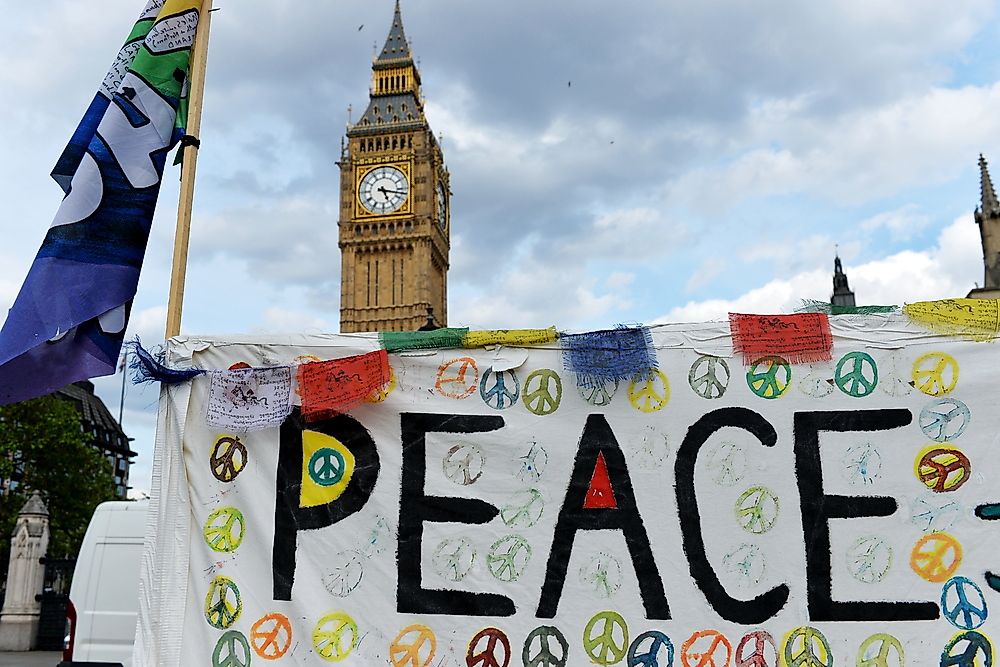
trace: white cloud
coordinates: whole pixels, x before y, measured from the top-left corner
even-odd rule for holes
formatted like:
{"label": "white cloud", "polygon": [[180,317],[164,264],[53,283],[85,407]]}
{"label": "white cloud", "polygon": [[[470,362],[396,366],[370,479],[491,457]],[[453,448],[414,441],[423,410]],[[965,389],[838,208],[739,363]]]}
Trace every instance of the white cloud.
{"label": "white cloud", "polygon": [[911,204],[893,210],[880,213],[865,220],[860,223],[861,229],[868,232],[873,232],[883,228],[889,231],[892,240],[907,240],[913,237],[930,223],[930,218],[919,211],[918,207]]}

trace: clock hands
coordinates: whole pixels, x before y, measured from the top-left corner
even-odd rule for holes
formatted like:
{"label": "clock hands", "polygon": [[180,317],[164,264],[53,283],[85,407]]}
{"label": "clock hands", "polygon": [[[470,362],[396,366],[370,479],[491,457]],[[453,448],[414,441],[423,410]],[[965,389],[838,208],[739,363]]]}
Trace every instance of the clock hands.
{"label": "clock hands", "polygon": [[390,194],[404,195],[407,193],[403,191],[391,190],[386,189],[383,185],[376,189],[388,198],[389,193]]}

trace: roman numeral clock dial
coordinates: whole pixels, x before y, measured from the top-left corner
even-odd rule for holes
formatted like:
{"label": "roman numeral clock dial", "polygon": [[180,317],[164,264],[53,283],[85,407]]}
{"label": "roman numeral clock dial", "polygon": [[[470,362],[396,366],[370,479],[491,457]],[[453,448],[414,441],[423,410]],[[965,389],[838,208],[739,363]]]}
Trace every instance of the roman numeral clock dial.
{"label": "roman numeral clock dial", "polygon": [[361,205],[370,213],[378,215],[388,214],[398,211],[405,203],[409,194],[409,183],[407,177],[400,169],[390,166],[380,166],[370,171],[362,178],[359,189],[359,197]]}

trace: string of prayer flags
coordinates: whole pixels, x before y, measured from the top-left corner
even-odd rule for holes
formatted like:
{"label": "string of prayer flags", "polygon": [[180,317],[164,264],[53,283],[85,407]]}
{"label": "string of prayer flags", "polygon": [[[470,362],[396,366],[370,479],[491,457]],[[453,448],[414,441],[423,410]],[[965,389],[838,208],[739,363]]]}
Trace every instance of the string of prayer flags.
{"label": "string of prayer flags", "polygon": [[880,314],[898,312],[900,308],[894,305],[875,305],[857,306],[835,305],[825,301],[811,300],[803,300],[802,305],[795,311],[799,313],[823,313],[834,316],[841,315],[863,315]]}
{"label": "string of prayer flags", "polygon": [[903,311],[911,322],[941,334],[966,336],[974,340],[989,340],[996,337],[1000,331],[1000,300],[990,299],[948,299],[939,301],[911,303],[904,306]]}
{"label": "string of prayer flags", "polygon": [[463,342],[463,347],[471,349],[496,345],[523,347],[541,345],[555,342],[558,338],[558,332],[554,326],[546,329],[513,329],[469,331]]}
{"label": "string of prayer flags", "polygon": [[824,313],[802,313],[787,315],[760,315],[729,313],[732,343],[734,351],[741,354],[748,366],[765,357],[779,357],[792,364],[826,361],[832,358],[833,341],[828,316]]}
{"label": "string of prayer flags", "polygon": [[206,422],[211,427],[242,433],[262,430],[279,426],[291,412],[291,395],[292,371],[290,367],[275,367],[271,368],[245,368],[210,372],[211,382],[208,399]]}
{"label": "string of prayer flags", "polygon": [[468,328],[444,328],[431,331],[401,332],[382,332],[378,334],[382,346],[388,353],[392,353],[413,350],[449,348],[461,348],[468,332]]}
{"label": "string of prayer flags", "polygon": [[626,380],[641,372],[657,368],[657,361],[649,330],[644,327],[622,327],[615,329],[576,334],[561,334],[559,338],[563,352],[563,362],[565,369],[576,374],[578,386],[595,387],[610,381]]}
{"label": "string of prayer flags", "polygon": [[367,354],[327,361],[309,363],[301,365],[298,372],[299,391],[302,399],[302,416],[307,421],[314,421],[350,411],[387,386],[392,378],[386,350],[379,350]]}

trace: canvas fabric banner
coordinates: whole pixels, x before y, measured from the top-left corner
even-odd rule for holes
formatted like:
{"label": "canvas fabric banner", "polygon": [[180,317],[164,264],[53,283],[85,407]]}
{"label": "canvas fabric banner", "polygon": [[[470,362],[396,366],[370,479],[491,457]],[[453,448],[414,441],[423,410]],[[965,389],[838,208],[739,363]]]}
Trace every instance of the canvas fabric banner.
{"label": "canvas fabric banner", "polygon": [[[559,342],[523,349],[524,364],[493,373],[494,350],[448,349],[390,353],[391,384],[349,413],[306,422],[297,406],[281,425],[247,434],[207,426],[211,374],[163,391],[135,666],[213,664],[454,666],[673,665],[884,665],[991,664],[1000,608],[1000,442],[997,378],[1000,354],[995,344],[927,330],[896,313],[831,318],[832,360],[795,366],[772,354],[746,364],[733,350],[728,322],[651,327],[656,366],[627,380],[581,383],[565,366]],[[380,350],[375,335],[248,339],[174,339],[168,360],[209,370],[338,359]]]}

